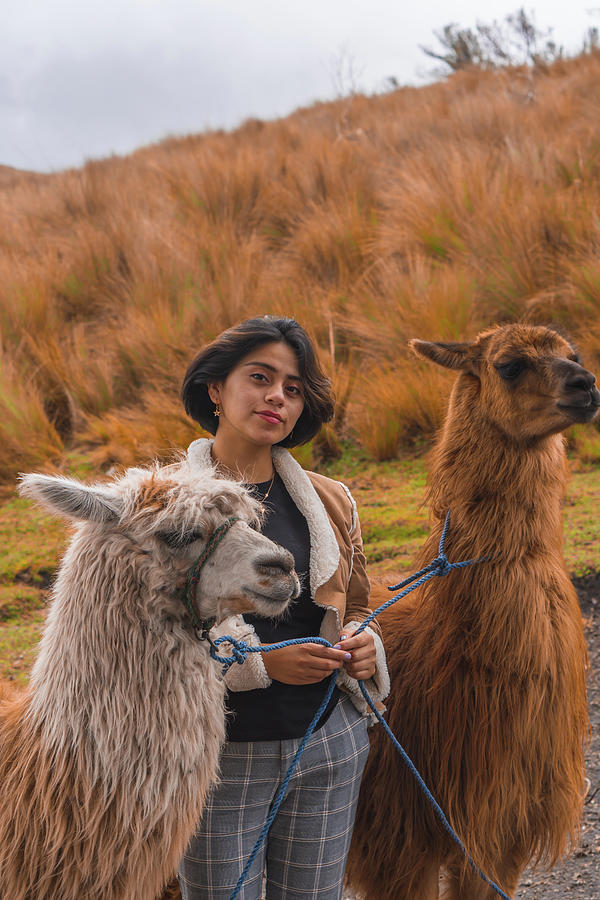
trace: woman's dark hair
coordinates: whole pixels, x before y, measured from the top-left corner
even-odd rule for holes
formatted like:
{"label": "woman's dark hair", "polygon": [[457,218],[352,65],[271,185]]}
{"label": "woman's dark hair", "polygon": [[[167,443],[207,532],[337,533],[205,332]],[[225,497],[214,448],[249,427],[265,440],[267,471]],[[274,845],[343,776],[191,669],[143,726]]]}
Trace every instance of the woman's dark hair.
{"label": "woman's dark hair", "polygon": [[208,394],[208,384],[224,381],[239,361],[256,348],[269,342],[286,342],[291,348],[297,357],[300,377],[303,386],[305,403],[304,408],[293,430],[278,446],[293,447],[310,441],[318,432],[322,424],[331,420],[334,409],[334,398],[330,381],[321,369],[316,357],[312,343],[303,328],[293,318],[265,316],[249,319],[225,331],[200,351],[188,368],[182,385],[182,398],[186,412],[204,428],[212,434],[216,434],[217,420],[214,414],[215,406]]}

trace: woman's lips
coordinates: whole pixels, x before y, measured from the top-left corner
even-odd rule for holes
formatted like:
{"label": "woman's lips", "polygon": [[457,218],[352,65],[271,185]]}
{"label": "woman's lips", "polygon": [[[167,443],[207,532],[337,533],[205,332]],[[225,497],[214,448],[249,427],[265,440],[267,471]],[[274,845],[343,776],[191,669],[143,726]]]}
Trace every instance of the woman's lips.
{"label": "woman's lips", "polygon": [[265,421],[271,424],[281,424],[282,420],[281,417],[276,414],[265,411],[261,411],[256,414]]}

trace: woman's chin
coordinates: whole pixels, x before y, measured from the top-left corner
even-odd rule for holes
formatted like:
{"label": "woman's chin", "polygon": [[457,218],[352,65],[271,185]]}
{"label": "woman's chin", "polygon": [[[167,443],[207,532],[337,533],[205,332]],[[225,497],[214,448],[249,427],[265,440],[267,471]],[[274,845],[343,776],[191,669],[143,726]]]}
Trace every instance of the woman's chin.
{"label": "woman's chin", "polygon": [[289,431],[278,427],[268,425],[264,428],[261,428],[253,431],[251,440],[259,446],[272,446],[282,441],[289,435]]}

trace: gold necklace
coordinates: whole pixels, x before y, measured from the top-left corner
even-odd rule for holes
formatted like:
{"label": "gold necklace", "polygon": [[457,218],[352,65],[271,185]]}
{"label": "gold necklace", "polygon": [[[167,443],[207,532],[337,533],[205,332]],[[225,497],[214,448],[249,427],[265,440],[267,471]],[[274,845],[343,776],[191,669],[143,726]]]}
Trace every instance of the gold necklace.
{"label": "gold necklace", "polygon": [[[235,477],[231,471],[224,466],[223,467],[217,459],[215,465],[217,471],[222,477],[227,478]],[[266,492],[262,498],[258,498],[262,504],[267,499],[273,486],[276,473],[275,469],[273,469],[273,473]],[[249,485],[253,484],[245,482]]]}
{"label": "gold necklace", "polygon": [[273,474],[267,490],[263,497],[259,498],[261,503],[264,503],[268,497],[270,493],[274,483],[275,475],[275,471],[273,471]]}

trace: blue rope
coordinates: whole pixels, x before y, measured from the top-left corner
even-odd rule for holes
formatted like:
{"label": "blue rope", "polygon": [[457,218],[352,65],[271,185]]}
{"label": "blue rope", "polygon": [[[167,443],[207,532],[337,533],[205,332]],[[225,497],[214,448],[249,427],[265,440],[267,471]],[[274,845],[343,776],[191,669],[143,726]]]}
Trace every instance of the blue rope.
{"label": "blue rope", "polygon": [[433,562],[419,571],[398,584],[390,586],[388,590],[393,591],[405,588],[387,601],[370,614],[360,625],[355,634],[359,634],[379,615],[399,600],[435,577],[442,577],[448,574],[453,570],[463,568],[480,562],[487,561],[490,557],[484,557],[472,560],[450,563],[444,551],[444,547],[450,521],[450,512],[448,512],[445,521],[438,548],[438,555]]}
{"label": "blue rope", "polygon": [[[333,672],[330,677],[326,693],[318,709],[308,727],[307,731],[292,760],[278,794],[273,803],[271,811],[264,825],[247,862],[229,899],[234,900],[239,894],[248,873],[276,816],[293,774],[307,743],[330,700],[337,681],[337,673]],[[327,646],[331,646],[327,641]]]}
{"label": "blue rope", "polygon": [[[245,661],[247,653],[263,652],[264,653],[294,645],[298,645],[308,643],[317,643],[329,647],[333,647],[327,640],[321,637],[313,637],[290,639],[277,643],[269,645],[264,645],[252,646],[243,641],[238,641],[228,635],[224,635],[211,641],[211,646],[210,653],[212,658],[223,665],[223,674],[225,674],[232,664],[237,663],[241,664]],[[232,645],[232,656],[221,656],[216,652],[216,648],[224,641]]]}
{"label": "blue rope", "polygon": [[[432,563],[398,584],[388,587],[391,591],[403,589],[379,607],[364,620],[354,634],[359,634],[379,615],[396,602],[434,577],[443,577],[453,570],[462,568],[490,559],[486,557],[451,564],[443,551],[450,520],[450,511],[446,517],[439,544],[437,557]],[[452,828],[439,805],[423,780],[411,759],[401,745],[376,707],[363,682],[359,679],[358,684],[365,699],[404,760],[447,832],[464,854],[469,864],[482,880],[487,884],[504,900],[512,900],[493,881],[488,878],[469,856],[463,843]],[[331,698],[338,674],[334,671],[330,677],[326,694],[313,718],[288,770],[270,813],[240,877],[229,900],[234,900],[238,897],[246,877],[279,809],[294,771],[310,737]],[[226,634],[211,642],[210,652],[213,659],[223,664],[223,674],[236,662],[240,664],[245,661],[247,653],[258,652],[267,652],[289,646],[307,643],[317,643],[331,647],[328,641],[320,637],[296,638],[269,645],[250,646],[244,641],[238,641]],[[229,643],[232,648],[232,656],[222,656],[217,653],[217,647],[223,642]]]}
{"label": "blue rope", "polygon": [[463,843],[451,826],[442,810],[412,761],[393,733],[380,712],[376,707],[365,686],[363,681],[359,680],[358,684],[366,701],[396,748],[400,753],[404,761],[413,775],[422,791],[429,801],[443,826],[449,835],[462,851],[472,869],[476,872],[483,881],[487,884],[501,897],[507,900],[512,900],[499,886],[486,876],[469,855]]}

